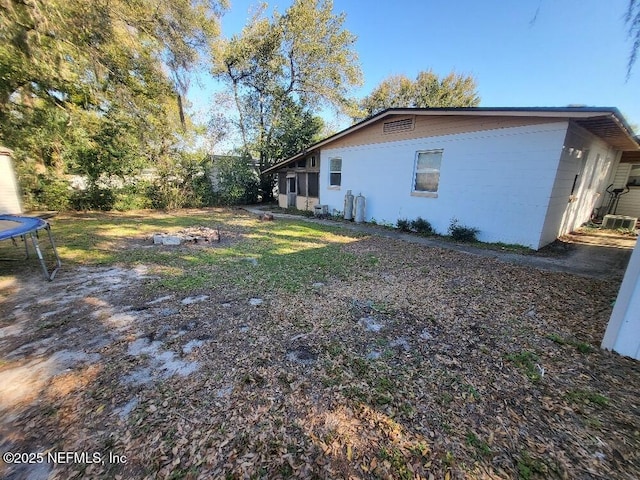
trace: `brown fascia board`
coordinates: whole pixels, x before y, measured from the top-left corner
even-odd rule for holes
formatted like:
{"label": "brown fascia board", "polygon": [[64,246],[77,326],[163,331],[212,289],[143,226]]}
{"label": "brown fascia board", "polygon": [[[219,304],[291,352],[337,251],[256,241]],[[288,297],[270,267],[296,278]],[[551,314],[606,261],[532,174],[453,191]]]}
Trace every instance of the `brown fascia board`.
{"label": "brown fascia board", "polygon": [[363,120],[311,146],[305,150],[274,165],[264,170],[262,174],[273,172],[299,159],[311,151],[319,148],[352,132],[391,115],[422,115],[453,116],[457,115],[480,116],[519,116],[540,117],[564,119],[583,119],[595,117],[610,116],[629,139],[640,149],[640,145],[634,136],[634,132],[617,108],[612,107],[484,107],[459,107],[455,108],[390,108]]}
{"label": "brown fascia board", "polygon": [[622,154],[620,162],[625,163],[640,164],[640,151],[626,151]]}

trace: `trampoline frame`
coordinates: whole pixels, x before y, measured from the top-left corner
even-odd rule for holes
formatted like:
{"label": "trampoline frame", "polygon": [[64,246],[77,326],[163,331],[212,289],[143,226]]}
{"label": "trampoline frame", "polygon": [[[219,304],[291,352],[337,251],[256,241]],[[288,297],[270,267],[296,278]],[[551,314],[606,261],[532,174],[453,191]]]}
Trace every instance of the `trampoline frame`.
{"label": "trampoline frame", "polygon": [[[8,230],[3,236],[0,230],[0,241],[11,239],[16,246],[16,238],[22,238],[25,245],[25,258],[29,258],[29,252],[27,236],[31,238],[32,243],[39,260],[46,279],[52,281],[62,265],[52,236],[50,223],[40,218],[14,215],[0,215],[0,220],[4,220],[23,223],[25,226]],[[46,230],[55,258],[55,267],[50,273],[47,266],[38,242],[38,230]]]}

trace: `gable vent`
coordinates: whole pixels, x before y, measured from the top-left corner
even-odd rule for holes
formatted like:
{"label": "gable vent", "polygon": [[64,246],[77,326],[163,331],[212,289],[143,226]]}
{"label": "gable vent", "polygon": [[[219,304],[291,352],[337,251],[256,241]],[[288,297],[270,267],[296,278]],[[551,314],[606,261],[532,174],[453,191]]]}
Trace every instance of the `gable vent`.
{"label": "gable vent", "polygon": [[410,131],[414,129],[414,117],[386,122],[384,122],[383,127],[383,133],[396,133],[406,131]]}

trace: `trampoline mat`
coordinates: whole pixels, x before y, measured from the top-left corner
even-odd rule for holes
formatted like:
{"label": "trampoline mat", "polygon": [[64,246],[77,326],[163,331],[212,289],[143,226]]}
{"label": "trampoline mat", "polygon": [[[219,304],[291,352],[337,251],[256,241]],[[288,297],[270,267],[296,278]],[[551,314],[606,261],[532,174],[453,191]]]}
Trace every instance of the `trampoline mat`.
{"label": "trampoline mat", "polygon": [[30,232],[38,230],[46,226],[46,222],[39,218],[14,216],[12,215],[0,215],[0,240],[8,239],[16,236],[23,235]]}

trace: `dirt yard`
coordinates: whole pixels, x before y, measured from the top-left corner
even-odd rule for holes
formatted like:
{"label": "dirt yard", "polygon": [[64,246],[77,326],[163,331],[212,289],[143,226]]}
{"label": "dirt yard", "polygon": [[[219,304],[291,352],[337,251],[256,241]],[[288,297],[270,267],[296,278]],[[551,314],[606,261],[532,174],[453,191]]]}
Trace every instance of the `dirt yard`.
{"label": "dirt yard", "polygon": [[[602,280],[520,266],[485,257],[295,221],[258,222],[254,216],[223,210],[164,214],[63,216],[52,223],[64,265],[54,282],[45,282],[35,264],[27,267],[0,264],[0,452],[21,453],[0,464],[0,476],[11,479],[82,478],[118,479],[303,478],[429,479],[640,478],[640,363],[598,349],[621,280]],[[192,226],[221,229],[220,245],[154,246],[150,235]]]}

